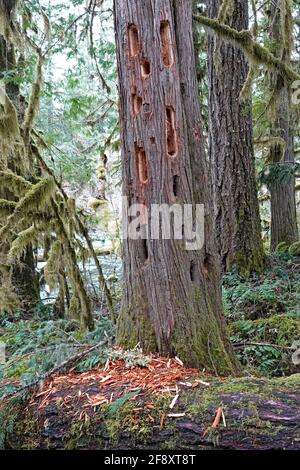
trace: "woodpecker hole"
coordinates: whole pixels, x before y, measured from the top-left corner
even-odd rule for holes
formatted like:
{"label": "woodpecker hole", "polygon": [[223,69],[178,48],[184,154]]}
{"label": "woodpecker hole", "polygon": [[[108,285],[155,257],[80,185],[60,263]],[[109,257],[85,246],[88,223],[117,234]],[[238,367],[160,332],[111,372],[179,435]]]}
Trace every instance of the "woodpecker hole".
{"label": "woodpecker hole", "polygon": [[160,27],[161,46],[162,50],[162,57],[164,65],[169,68],[173,65],[174,61],[174,57],[172,45],[171,35],[171,31],[169,21],[165,20],[161,22]]}
{"label": "woodpecker hole", "polygon": [[175,157],[177,153],[177,134],[175,126],[176,126],[176,117],[174,109],[171,107],[166,107],[166,131],[167,149],[168,155],[171,157]]}
{"label": "woodpecker hole", "polygon": [[138,176],[140,184],[146,184],[148,181],[148,172],[146,154],[143,148],[137,146],[136,150],[137,168],[138,172]]}
{"label": "woodpecker hole", "polygon": [[178,196],[179,188],[179,177],[178,175],[174,175],[173,178],[173,193],[176,198]]}
{"label": "woodpecker hole", "polygon": [[129,51],[130,57],[134,57],[137,56],[140,50],[140,46],[139,33],[137,26],[133,24],[130,24],[128,28],[128,35]]}
{"label": "woodpecker hole", "polygon": [[142,106],[142,98],[138,95],[135,93],[136,94],[132,94],[132,107],[133,115],[136,116],[140,113]]}
{"label": "woodpecker hole", "polygon": [[190,278],[192,282],[195,282],[196,278],[196,263],[193,261],[191,261],[190,268]]}
{"label": "woodpecker hole", "polygon": [[151,70],[151,68],[149,60],[145,59],[143,59],[141,63],[141,72],[142,78],[146,79],[150,76]]}
{"label": "woodpecker hole", "polygon": [[148,240],[146,239],[142,239],[142,244],[143,256],[145,261],[148,260],[149,256],[148,245]]}

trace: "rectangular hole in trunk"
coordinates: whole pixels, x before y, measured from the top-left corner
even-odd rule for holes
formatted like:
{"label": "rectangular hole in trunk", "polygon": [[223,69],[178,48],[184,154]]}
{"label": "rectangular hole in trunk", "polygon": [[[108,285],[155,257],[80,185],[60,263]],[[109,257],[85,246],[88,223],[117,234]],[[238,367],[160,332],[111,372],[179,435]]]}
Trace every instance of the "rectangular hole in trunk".
{"label": "rectangular hole in trunk", "polygon": [[164,65],[169,68],[173,65],[174,61],[174,57],[172,43],[170,26],[169,21],[165,20],[161,21],[160,28],[161,45],[162,53],[162,57]]}

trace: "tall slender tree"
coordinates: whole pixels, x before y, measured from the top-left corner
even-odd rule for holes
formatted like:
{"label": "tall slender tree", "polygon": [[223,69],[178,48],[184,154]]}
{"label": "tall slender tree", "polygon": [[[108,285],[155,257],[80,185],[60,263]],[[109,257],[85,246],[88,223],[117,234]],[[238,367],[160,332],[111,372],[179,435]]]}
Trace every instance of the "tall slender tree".
{"label": "tall slender tree", "polygon": [[[208,182],[197,85],[192,28],[192,0],[149,0],[141,2],[137,0],[114,0],[115,24],[120,94],[120,116],[122,149],[123,191],[130,204],[141,203],[150,209],[151,204],[191,204],[204,203],[206,207],[205,228],[205,247],[199,251],[186,251],[181,240],[156,240],[151,238],[134,240],[128,238],[124,240],[124,298],[118,325],[118,339],[120,344],[126,347],[133,347],[138,343],[147,351],[158,351],[163,354],[178,355],[187,365],[205,367],[218,373],[233,373],[237,368],[234,354],[228,339],[222,309],[219,273],[209,210]],[[151,211],[143,215],[150,226]]]}
{"label": "tall slender tree", "polygon": [[[214,202],[214,218],[218,249],[224,270],[230,270],[235,263],[241,274],[248,275],[253,272],[263,271],[265,260],[261,236],[261,228],[256,185],[251,106],[251,98],[241,100],[241,94],[248,76],[249,68],[247,60],[243,52],[237,48],[218,39],[215,35],[210,35],[209,39],[208,52],[209,76],[209,140],[213,198]],[[218,18],[238,31],[248,29],[249,24],[248,13],[248,0],[235,0],[223,2],[223,0],[209,0],[207,4],[209,17]]]}
{"label": "tall slender tree", "polygon": [[[278,245],[283,242],[289,245],[298,240],[298,232],[296,211],[294,166],[295,162],[293,119],[291,108],[291,84],[277,72],[273,71],[271,77],[271,92],[273,95],[273,110],[271,132],[271,137],[280,137],[285,143],[284,147],[278,143],[271,146],[270,157],[270,172],[271,216],[271,249],[275,250]],[[288,0],[274,0],[271,4],[271,19],[270,36],[272,40],[273,53],[285,63],[290,65],[293,45],[293,32],[292,1]],[[282,177],[284,171],[286,178]]]}

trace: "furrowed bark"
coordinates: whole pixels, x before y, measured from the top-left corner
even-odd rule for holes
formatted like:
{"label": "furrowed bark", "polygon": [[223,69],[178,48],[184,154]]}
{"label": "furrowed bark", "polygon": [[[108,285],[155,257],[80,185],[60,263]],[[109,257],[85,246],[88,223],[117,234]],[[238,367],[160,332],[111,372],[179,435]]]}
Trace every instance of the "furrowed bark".
{"label": "furrowed bark", "polygon": [[[208,181],[198,93],[192,32],[192,1],[165,1],[159,0],[143,2],[124,0],[115,0],[115,24],[120,92],[120,113],[123,169],[123,193],[128,199],[128,204],[144,204],[148,210],[154,204],[196,204],[201,203],[205,205],[205,247],[201,250],[187,251],[182,240],[156,240],[147,235],[146,239],[132,240],[128,238],[124,240],[124,292],[122,309],[118,324],[118,340],[123,347],[130,348],[139,343],[145,351],[158,351],[164,355],[178,355],[186,364],[207,368],[217,373],[231,373],[237,370],[234,353],[228,340],[223,314],[220,289],[220,275],[214,246],[208,190]],[[150,228],[150,211],[141,215]]]}
{"label": "furrowed bark", "polygon": [[[249,70],[248,62],[243,52],[237,48],[220,40],[215,36],[209,36],[208,51],[209,77],[209,140],[215,227],[218,248],[223,268],[229,272],[235,263],[240,274],[249,276],[252,272],[262,272],[265,264],[265,258],[261,236],[261,229],[256,184],[253,139],[253,128],[250,98],[242,102],[240,95],[247,78]],[[230,26],[238,31],[247,29],[249,24],[248,13],[248,2],[241,0],[234,0],[233,5],[234,9],[230,19]],[[222,0],[213,0],[208,3],[208,13],[211,18],[217,18]]]}
{"label": "furrowed bark", "polygon": [[[278,144],[271,147],[270,158],[272,165],[282,165],[282,169],[287,166],[293,174],[295,160],[293,118],[291,106],[291,91],[290,84],[276,73],[274,73],[271,80],[271,94],[275,88],[276,90],[274,119],[272,123],[271,134],[274,137],[281,137],[285,142],[285,147],[284,151]],[[283,242],[290,245],[298,240],[298,234],[295,193],[295,177],[291,176],[288,181],[283,181],[277,180],[270,183],[271,207],[271,250],[275,251],[276,247]],[[281,27],[281,15],[280,2],[277,0],[272,5],[272,19],[271,38],[277,45],[276,50],[278,55],[281,54],[282,59],[286,64],[290,63],[291,55],[289,51],[282,45],[283,41]]]}

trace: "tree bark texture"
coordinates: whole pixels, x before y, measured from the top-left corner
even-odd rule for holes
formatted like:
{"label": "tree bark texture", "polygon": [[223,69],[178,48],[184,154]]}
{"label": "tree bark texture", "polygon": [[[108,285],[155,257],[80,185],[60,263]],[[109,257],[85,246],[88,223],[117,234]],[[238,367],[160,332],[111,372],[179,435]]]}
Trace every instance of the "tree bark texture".
{"label": "tree bark texture", "polygon": [[[218,248],[224,270],[230,271],[235,263],[241,275],[248,275],[254,272],[261,272],[264,267],[264,254],[261,236],[261,228],[256,184],[251,101],[241,102],[240,94],[247,77],[249,68],[247,61],[242,51],[218,39],[214,36],[209,36],[208,49],[209,84],[209,148],[214,206],[214,217]],[[232,13],[228,16],[229,25],[237,30],[247,29],[249,25],[248,12],[248,2],[243,0],[234,0]],[[218,15],[222,0],[212,0],[207,3],[209,16],[215,19]]]}
{"label": "tree bark texture", "polygon": [[[192,27],[192,1],[148,0],[115,0],[115,24],[120,91],[120,112],[123,174],[123,194],[128,197],[129,206],[135,203],[144,204],[149,210],[151,204],[205,204],[205,247],[198,251],[186,251],[182,240],[154,240],[148,235],[146,240],[124,240],[124,292],[122,309],[118,324],[118,342],[125,347],[133,347],[138,343],[147,351],[157,351],[165,355],[178,355],[186,364],[226,373],[236,370],[235,358],[229,342],[223,317],[220,287],[220,275],[216,259],[210,213],[207,175],[196,74]],[[148,211],[146,222],[150,223],[151,211]]]}
{"label": "tree bark texture", "polygon": [[[271,94],[275,88],[276,100],[276,107],[273,125],[271,131],[271,136],[276,137],[281,137],[285,142],[285,149],[283,153],[281,145],[275,145],[271,147],[271,151],[270,160],[273,167],[279,165],[283,168],[288,167],[292,173],[288,180],[281,180],[277,178],[275,181],[270,183],[271,207],[271,250],[274,252],[278,244],[284,242],[288,245],[290,245],[298,240],[298,233],[296,207],[295,192],[295,177],[293,176],[295,159],[294,148],[294,140],[293,119],[291,107],[291,92],[290,85],[281,77],[277,74],[273,74],[271,82]],[[281,27],[280,1],[276,0],[272,5],[271,11],[272,15],[271,39],[276,42],[275,54],[289,64],[291,59],[290,54],[282,45],[283,41]]]}

